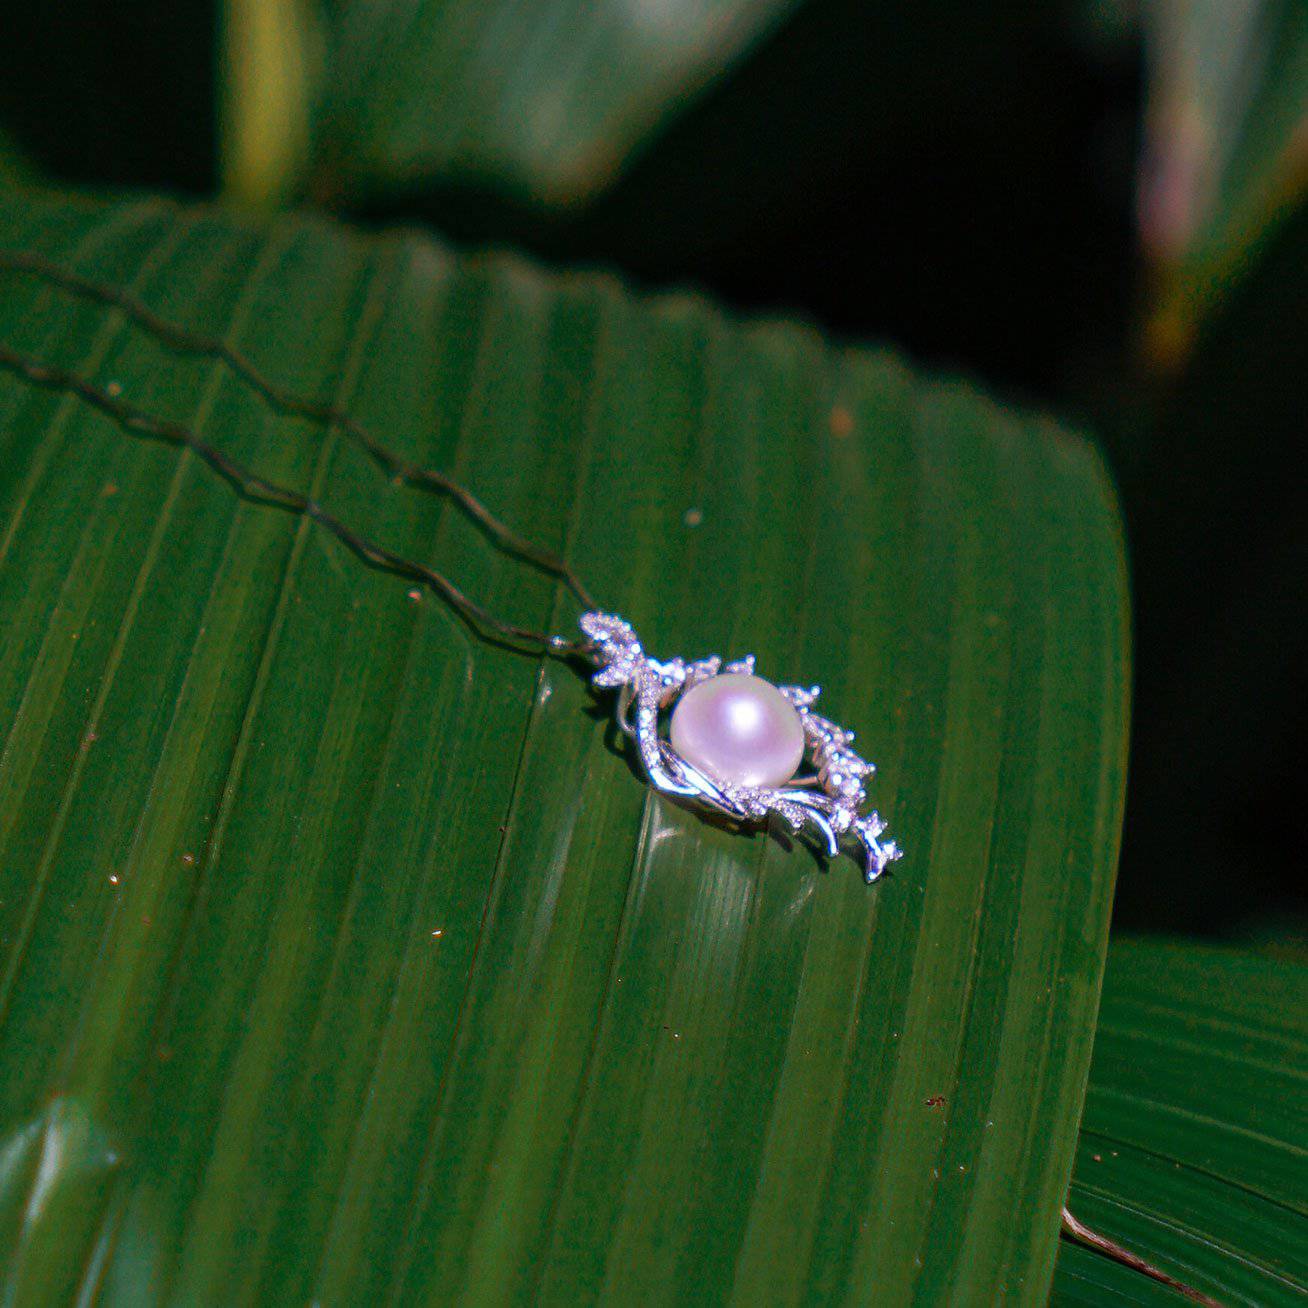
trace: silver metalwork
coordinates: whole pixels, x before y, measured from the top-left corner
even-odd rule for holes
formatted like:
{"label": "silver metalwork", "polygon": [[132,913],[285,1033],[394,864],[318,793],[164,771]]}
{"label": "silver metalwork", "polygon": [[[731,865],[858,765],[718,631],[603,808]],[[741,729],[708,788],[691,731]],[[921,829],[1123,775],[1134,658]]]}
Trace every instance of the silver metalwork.
{"label": "silver metalwork", "polygon": [[726,664],[717,654],[690,663],[679,657],[663,662],[645,653],[631,625],[616,615],[588,611],[579,624],[592,643],[590,653],[600,667],[591,679],[595,687],[618,690],[615,718],[620,728],[635,741],[642,769],[652,788],[743,823],[759,823],[775,812],[797,833],[807,825],[818,831],[828,855],[838,856],[844,836],[853,837],[863,852],[865,881],[872,883],[902,854],[893,841],[880,841],[886,825],[875,811],[860,813],[867,800],[865,785],[876,769],[852,749],[854,734],[813,711],[820,687],[778,686],[799,714],[804,728],[805,755],[814,769],[813,774],[794,778],[781,788],[729,785],[714,779],[677,754],[660,732],[660,715],[693,686],[716,675],[755,672],[753,655]]}

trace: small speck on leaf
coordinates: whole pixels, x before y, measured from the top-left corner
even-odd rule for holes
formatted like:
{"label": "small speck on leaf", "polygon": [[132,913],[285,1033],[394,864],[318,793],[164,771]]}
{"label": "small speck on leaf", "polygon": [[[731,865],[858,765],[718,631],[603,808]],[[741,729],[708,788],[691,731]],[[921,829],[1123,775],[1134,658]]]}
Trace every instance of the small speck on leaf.
{"label": "small speck on leaf", "polygon": [[833,436],[842,439],[851,435],[854,429],[854,418],[849,409],[840,404],[832,408],[829,417],[830,429]]}
{"label": "small speck on leaf", "polygon": [[683,521],[686,526],[692,528],[697,527],[702,524],[704,517],[702,509],[695,507],[691,507],[686,510],[683,516]]}

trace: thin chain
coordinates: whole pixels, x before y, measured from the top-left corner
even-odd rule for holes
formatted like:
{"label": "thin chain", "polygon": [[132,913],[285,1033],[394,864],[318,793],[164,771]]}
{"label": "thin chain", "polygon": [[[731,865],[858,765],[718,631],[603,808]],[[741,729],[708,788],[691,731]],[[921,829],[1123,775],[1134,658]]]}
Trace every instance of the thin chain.
{"label": "thin chain", "polygon": [[[72,293],[116,309],[174,350],[221,360],[279,412],[338,429],[359,445],[395,482],[449,497],[479,527],[499,550],[561,581],[587,610],[597,607],[587,588],[562,558],[530,543],[493,515],[471,492],[444,473],[410,463],[381,442],[351,415],[329,404],[291,395],[266,377],[240,352],[220,339],[165,320],[128,292],[84,277],[32,253],[0,250],[0,268],[37,277]],[[447,577],[422,563],[405,558],[359,534],[308,495],[273,482],[246,467],[181,423],[160,419],[70,371],[42,362],[0,343],[0,366],[36,385],[76,395],[133,433],[191,451],[247,498],[306,516],[324,527],[370,565],[425,583],[484,637],[495,642],[563,655],[587,653],[591,642],[542,633],[500,619],[465,594]]]}

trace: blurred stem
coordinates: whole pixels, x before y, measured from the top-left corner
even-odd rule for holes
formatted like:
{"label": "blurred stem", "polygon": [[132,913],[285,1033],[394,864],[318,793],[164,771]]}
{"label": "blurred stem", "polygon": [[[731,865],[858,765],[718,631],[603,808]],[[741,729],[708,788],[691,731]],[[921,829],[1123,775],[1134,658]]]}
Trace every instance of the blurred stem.
{"label": "blurred stem", "polygon": [[266,208],[286,202],[299,186],[308,152],[311,72],[316,49],[313,18],[304,0],[226,0],[223,10],[220,128],[222,184],[228,198],[242,204]]}

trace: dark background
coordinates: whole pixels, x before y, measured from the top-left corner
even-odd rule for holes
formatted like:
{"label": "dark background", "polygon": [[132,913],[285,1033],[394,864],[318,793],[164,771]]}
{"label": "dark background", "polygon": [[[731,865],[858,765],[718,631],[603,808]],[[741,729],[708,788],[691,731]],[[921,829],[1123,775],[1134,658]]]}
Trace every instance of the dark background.
{"label": "dark background", "polygon": [[[1136,232],[1136,183],[1146,82],[1141,35],[1133,24],[1078,20],[1075,6],[921,0],[913,5],[813,0],[661,133],[607,193],[570,216],[545,216],[472,184],[432,186],[380,204],[336,203],[360,221],[424,220],[467,246],[511,241],[550,261],[614,264],[647,286],[692,282],[741,310],[807,315],[838,335],[891,342],[931,368],[970,375],[1007,397],[1052,409],[1101,441],[1118,480],[1128,527],[1136,621],[1136,702],[1125,837],[1115,925],[1216,935],[1300,950],[1308,933],[1308,886],[1302,849],[1308,539],[1302,457],[1308,365],[1308,210],[1302,205],[1248,261],[1180,366],[1159,367],[1140,346],[1152,275]],[[58,8],[0,1],[0,125],[46,178],[83,185],[144,187],[200,196],[216,192],[216,17],[212,4],[69,0]]]}

